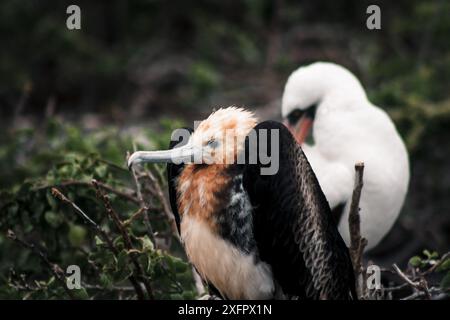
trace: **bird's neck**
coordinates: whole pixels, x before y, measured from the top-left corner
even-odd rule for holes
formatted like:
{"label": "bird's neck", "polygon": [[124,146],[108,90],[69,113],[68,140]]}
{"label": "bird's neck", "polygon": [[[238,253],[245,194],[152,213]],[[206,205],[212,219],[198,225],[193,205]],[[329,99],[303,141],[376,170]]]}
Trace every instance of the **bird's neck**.
{"label": "bird's neck", "polygon": [[311,134],[314,141],[315,148],[322,156],[337,159],[342,152],[343,145],[348,145],[349,137],[356,127],[368,125],[367,124],[352,120],[358,114],[363,110],[372,107],[363,91],[356,90],[351,94],[347,94],[347,90],[338,89],[329,92],[324,96],[317,108]]}
{"label": "bird's neck", "polygon": [[177,201],[181,218],[187,215],[201,219],[209,224],[211,228],[216,229],[214,216],[220,209],[226,205],[224,202],[228,192],[231,187],[232,177],[230,173],[232,166],[223,164],[203,165],[190,164],[185,167],[180,176],[178,182],[178,192]]}

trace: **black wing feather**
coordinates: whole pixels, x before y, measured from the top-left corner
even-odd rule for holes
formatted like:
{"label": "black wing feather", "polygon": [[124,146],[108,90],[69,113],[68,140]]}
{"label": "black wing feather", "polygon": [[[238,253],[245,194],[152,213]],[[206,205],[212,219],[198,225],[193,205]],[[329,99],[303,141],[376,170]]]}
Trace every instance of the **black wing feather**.
{"label": "black wing feather", "polygon": [[[353,270],[348,250],[337,229],[327,201],[309,164],[301,148],[286,128],[278,122],[267,121],[255,126],[258,138],[258,149],[263,148],[260,129],[279,130],[279,171],[273,175],[261,175],[260,169],[265,166],[260,163],[246,165],[244,171],[244,187],[247,191],[254,209],[253,216],[254,232],[261,259],[271,265],[274,277],[285,294],[303,299],[350,299],[354,294],[354,279]],[[267,150],[271,150],[270,139],[264,139],[267,143]],[[247,137],[245,150],[248,152],[249,141]]]}

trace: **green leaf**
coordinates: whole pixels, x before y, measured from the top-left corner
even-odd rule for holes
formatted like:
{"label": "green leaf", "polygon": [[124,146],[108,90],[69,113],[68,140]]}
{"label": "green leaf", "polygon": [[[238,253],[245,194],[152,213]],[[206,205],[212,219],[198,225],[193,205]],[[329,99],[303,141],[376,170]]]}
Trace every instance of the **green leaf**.
{"label": "green leaf", "polygon": [[447,258],[446,260],[439,265],[436,269],[437,272],[441,272],[443,271],[450,270],[450,258]]}
{"label": "green leaf", "polygon": [[53,276],[51,277],[50,277],[46,284],[48,286],[49,286],[55,282],[55,277]]}
{"label": "green leaf", "polygon": [[195,293],[192,291],[184,291],[182,294],[183,299],[188,300],[192,300],[196,298],[196,293]]}
{"label": "green leaf", "polygon": [[435,251],[430,252],[429,250],[428,250],[426,248],[423,252],[423,253],[427,258],[428,259],[435,259],[440,255]]}
{"label": "green leaf", "polygon": [[113,283],[112,280],[107,274],[103,273],[100,276],[100,283],[103,287],[107,289],[111,289],[113,287]]}
{"label": "green leaf", "polygon": [[127,253],[126,250],[122,250],[118,255],[117,258],[117,262],[115,271],[113,276],[114,276],[115,281],[120,282],[128,278],[132,273],[131,267],[130,267],[129,263],[130,261]]}
{"label": "green leaf", "polygon": [[181,273],[186,272],[188,268],[188,264],[180,259],[174,259],[174,264],[175,272],[177,273]]}
{"label": "green leaf", "polygon": [[147,235],[146,235],[143,237],[138,238],[141,240],[143,251],[147,251],[152,252],[154,249],[154,245],[152,241],[151,241]]}
{"label": "green leaf", "polygon": [[128,262],[128,256],[126,251],[124,250],[123,250],[118,254],[117,259],[117,269],[120,270],[125,268]]}
{"label": "green leaf", "polygon": [[442,289],[446,289],[444,290],[450,289],[450,272],[448,272],[441,281],[440,285]]}
{"label": "green leaf", "polygon": [[98,264],[103,266],[103,270],[114,270],[117,262],[115,257],[113,253],[108,250],[98,250],[90,255],[90,258]]}
{"label": "green leaf", "polygon": [[124,247],[124,241],[122,237],[123,236],[119,236],[117,237],[113,240],[113,244],[118,250],[122,250]]}
{"label": "green leaf", "polygon": [[54,228],[58,228],[61,224],[63,221],[63,217],[57,213],[50,211],[45,212],[45,213],[44,217],[46,221],[50,226]]}
{"label": "green leaf", "polygon": [[103,164],[102,165],[98,165],[94,170],[96,175],[98,176],[96,177],[101,179],[105,177],[107,173],[107,166]]}
{"label": "green leaf", "polygon": [[142,253],[138,258],[138,260],[142,267],[145,273],[150,273],[152,265],[151,266],[152,258],[151,260],[151,255],[146,253]]}
{"label": "green leaf", "polygon": [[183,300],[183,296],[181,294],[175,293],[177,294],[171,294],[170,297],[171,300]]}
{"label": "green leaf", "polygon": [[419,267],[422,263],[422,259],[418,256],[413,256],[415,257],[410,258],[409,263],[411,266],[415,267]]}
{"label": "green leaf", "polygon": [[87,232],[85,228],[81,226],[73,224],[71,224],[69,228],[69,232],[68,237],[71,244],[71,245],[76,247],[80,246],[84,243],[86,236]]}
{"label": "green leaf", "polygon": [[95,238],[95,245],[98,246],[102,246],[104,243],[100,237],[96,235]]}
{"label": "green leaf", "polygon": [[89,299],[89,296],[87,292],[84,288],[79,288],[81,289],[76,289],[72,290],[72,293],[76,300],[77,299],[84,300]]}
{"label": "green leaf", "polygon": [[46,194],[46,198],[48,203],[54,211],[55,210],[57,209],[57,202],[55,198],[51,193],[50,190],[47,190]]}

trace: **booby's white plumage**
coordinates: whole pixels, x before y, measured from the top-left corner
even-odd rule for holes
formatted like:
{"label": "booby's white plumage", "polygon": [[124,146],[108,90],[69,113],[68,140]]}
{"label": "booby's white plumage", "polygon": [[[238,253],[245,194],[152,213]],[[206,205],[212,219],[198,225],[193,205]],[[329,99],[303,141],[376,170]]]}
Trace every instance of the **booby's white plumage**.
{"label": "booby's white plumage", "polygon": [[286,84],[282,101],[282,114],[285,118],[296,109],[305,110],[312,105],[316,105],[316,112],[312,130],[314,145],[302,144],[303,149],[315,173],[331,207],[345,204],[344,213],[340,221],[339,230],[344,240],[349,245],[348,214],[354,181],[354,163],[361,161],[365,162],[364,185],[360,202],[361,228],[362,235],[368,240],[368,249],[375,247],[391,228],[398,216],[404,201],[409,182],[409,162],[406,148],[393,123],[387,114],[368,100],[365,91],[356,77],[346,69],[333,63],[318,62],[299,69],[292,73]]}

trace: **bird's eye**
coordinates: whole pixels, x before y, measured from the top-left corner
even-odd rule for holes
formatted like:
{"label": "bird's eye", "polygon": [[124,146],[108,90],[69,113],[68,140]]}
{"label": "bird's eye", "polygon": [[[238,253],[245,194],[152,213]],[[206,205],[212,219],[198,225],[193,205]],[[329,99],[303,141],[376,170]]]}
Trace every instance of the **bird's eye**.
{"label": "bird's eye", "polygon": [[218,141],[214,139],[210,139],[207,143],[208,146],[212,148],[216,148],[218,145]]}
{"label": "bird's eye", "polygon": [[302,116],[304,113],[304,111],[299,109],[294,109],[287,117],[288,121],[290,125],[295,125]]}

